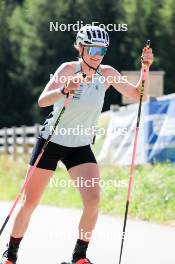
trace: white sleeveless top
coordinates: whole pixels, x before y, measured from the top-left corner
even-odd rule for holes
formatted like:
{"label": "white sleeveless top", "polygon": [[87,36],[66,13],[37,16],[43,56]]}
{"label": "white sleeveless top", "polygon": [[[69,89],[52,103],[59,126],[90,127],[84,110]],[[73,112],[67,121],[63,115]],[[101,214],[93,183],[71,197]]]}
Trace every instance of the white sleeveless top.
{"label": "white sleeveless top", "polygon": [[[99,69],[94,76],[93,82],[86,84],[81,84],[78,90],[76,90],[71,102],[67,107],[60,120],[60,121],[51,138],[50,141],[57,144],[69,147],[77,147],[92,144],[94,136],[94,133],[98,119],[103,107],[105,92],[105,85],[99,79],[101,75],[101,71]],[[64,105],[64,101],[66,100],[66,96],[62,96],[53,106],[53,111],[49,115],[44,124],[40,132],[40,136],[47,139],[49,135],[53,131],[53,127]],[[80,61],[77,62],[75,75],[80,74],[81,70],[81,66]]]}

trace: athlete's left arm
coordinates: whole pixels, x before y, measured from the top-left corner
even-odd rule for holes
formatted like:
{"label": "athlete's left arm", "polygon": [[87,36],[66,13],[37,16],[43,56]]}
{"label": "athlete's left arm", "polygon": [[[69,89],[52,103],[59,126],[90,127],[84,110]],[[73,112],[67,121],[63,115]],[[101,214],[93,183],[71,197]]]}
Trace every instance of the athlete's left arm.
{"label": "athlete's left arm", "polygon": [[147,100],[148,96],[148,84],[149,72],[149,68],[153,62],[153,58],[154,58],[151,48],[147,49],[144,48],[142,54],[142,64],[139,81],[138,81],[136,85],[135,85],[131,83],[127,80],[127,76],[122,76],[117,70],[112,67],[108,66],[105,71],[106,79],[108,88],[111,85],[118,91],[123,95],[132,99],[136,101],[139,101],[140,95],[140,90],[144,72],[144,64],[147,64],[147,71],[145,75],[145,79],[144,92],[143,100]]}

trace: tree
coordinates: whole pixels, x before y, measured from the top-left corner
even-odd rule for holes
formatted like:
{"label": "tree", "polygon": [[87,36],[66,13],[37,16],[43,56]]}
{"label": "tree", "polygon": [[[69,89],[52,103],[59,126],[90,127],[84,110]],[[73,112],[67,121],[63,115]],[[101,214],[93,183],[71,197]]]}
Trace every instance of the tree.
{"label": "tree", "polygon": [[[30,112],[26,107],[27,107],[24,103],[24,98],[25,92],[21,92],[24,90],[19,81],[19,76],[15,78],[15,73],[18,67],[15,63],[16,62],[14,54],[13,47],[10,36],[12,32],[10,27],[9,20],[13,12],[15,7],[14,3],[4,1],[0,1],[0,29],[1,33],[0,44],[0,69],[1,67],[0,74],[1,91],[0,112],[1,112],[0,119],[0,126],[6,126],[17,125],[21,123],[21,119],[24,123],[25,118],[31,117]],[[23,109],[23,114],[21,117],[21,109]]]}

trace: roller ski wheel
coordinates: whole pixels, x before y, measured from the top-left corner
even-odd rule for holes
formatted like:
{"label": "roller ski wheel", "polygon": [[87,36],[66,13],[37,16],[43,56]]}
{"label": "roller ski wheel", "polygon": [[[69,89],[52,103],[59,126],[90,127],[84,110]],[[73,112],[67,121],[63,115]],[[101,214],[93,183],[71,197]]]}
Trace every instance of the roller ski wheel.
{"label": "roller ski wheel", "polygon": [[[75,262],[63,262],[60,264],[93,264],[89,259],[85,258],[83,259],[81,259]],[[0,262],[0,264],[1,264],[1,263]]]}
{"label": "roller ski wheel", "polygon": [[0,264],[16,264],[16,260],[15,262],[8,260],[7,256],[8,252],[8,250],[6,250],[3,254],[1,260],[0,259]]}

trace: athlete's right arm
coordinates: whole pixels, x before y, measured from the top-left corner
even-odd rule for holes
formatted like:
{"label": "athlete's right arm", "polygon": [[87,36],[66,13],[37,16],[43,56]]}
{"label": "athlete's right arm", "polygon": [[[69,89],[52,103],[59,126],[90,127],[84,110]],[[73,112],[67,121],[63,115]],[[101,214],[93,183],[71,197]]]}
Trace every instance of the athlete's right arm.
{"label": "athlete's right arm", "polygon": [[70,63],[63,63],[57,70],[53,76],[50,80],[45,87],[38,100],[38,105],[41,107],[46,107],[52,105],[62,97],[63,95],[60,90],[61,89],[67,84],[68,77],[73,75],[74,69],[73,65]]}

